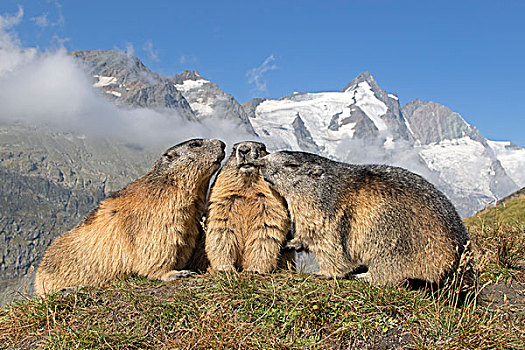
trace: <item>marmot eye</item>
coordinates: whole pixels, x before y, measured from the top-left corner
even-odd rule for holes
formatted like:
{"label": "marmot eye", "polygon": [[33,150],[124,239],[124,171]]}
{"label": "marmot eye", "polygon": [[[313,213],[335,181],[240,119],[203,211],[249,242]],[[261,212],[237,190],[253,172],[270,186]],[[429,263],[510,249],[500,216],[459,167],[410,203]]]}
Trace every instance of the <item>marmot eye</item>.
{"label": "marmot eye", "polygon": [[172,160],[174,157],[172,154],[168,153],[164,153],[163,156],[167,158],[168,160]]}
{"label": "marmot eye", "polygon": [[300,164],[295,162],[287,162],[283,164],[285,165],[283,166],[291,168],[296,168],[300,166]]}
{"label": "marmot eye", "polygon": [[196,140],[189,143],[190,148],[191,147],[201,147],[202,145],[202,141],[198,140]]}

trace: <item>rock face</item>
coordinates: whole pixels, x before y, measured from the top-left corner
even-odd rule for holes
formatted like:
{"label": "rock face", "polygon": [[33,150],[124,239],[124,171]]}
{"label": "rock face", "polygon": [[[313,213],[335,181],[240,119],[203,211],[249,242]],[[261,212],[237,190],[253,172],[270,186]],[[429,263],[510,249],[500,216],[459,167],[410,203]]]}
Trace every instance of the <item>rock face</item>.
{"label": "rock face", "polygon": [[175,75],[171,80],[176,83],[175,87],[180,91],[189,103],[197,118],[201,120],[208,118],[214,118],[234,121],[235,125],[243,129],[254,136],[255,132],[251,125],[247,114],[243,107],[230,95],[221,90],[216,84],[201,77],[199,73],[194,71],[184,71],[179,75]]}
{"label": "rock face", "polygon": [[154,73],[144,66],[140,60],[123,52],[117,51],[74,51],[69,54],[75,57],[93,79],[93,85],[103,91],[120,106],[150,108],[162,111],[167,109],[173,111],[190,120],[195,120],[195,116],[187,101],[168,79],[158,74]]}
{"label": "rock face", "polygon": [[113,99],[118,105],[129,108],[150,108],[160,111],[175,112],[188,119],[196,121],[208,118],[227,120],[242,128],[249,133],[254,134],[254,131],[242,106],[230,95],[221,90],[216,84],[203,78],[197,71],[185,71],[172,77],[168,77],[154,73],[144,66],[140,60],[123,52],[115,51],[74,51],[69,54],[74,56],[87,72],[94,79],[93,86],[103,90],[109,98]]}
{"label": "rock face", "polygon": [[420,141],[421,144],[426,145],[433,143],[438,143],[444,140],[452,140],[467,137],[476,141],[484,141],[483,137],[476,128],[471,126],[464,121],[459,114],[452,112],[449,108],[433,102],[427,102],[415,99],[403,106],[402,110],[403,114],[408,122],[415,138]]}
{"label": "rock face", "polygon": [[24,276],[33,271],[47,247],[56,236],[65,232],[77,225],[98,202],[110,193],[123,187],[132,180],[140,176],[151,166],[159,151],[142,149],[135,146],[109,142],[105,139],[89,138],[69,133],[59,132],[43,127],[30,127],[19,125],[0,125],[0,132],[0,236],[0,302],[12,299],[18,289],[32,291],[32,281]]}
{"label": "rock face", "polygon": [[298,146],[302,149],[310,152],[317,153],[320,151],[318,146],[314,141],[309,131],[306,127],[302,119],[301,118],[299,113],[297,113],[296,117],[292,123],[293,130],[298,143]]}

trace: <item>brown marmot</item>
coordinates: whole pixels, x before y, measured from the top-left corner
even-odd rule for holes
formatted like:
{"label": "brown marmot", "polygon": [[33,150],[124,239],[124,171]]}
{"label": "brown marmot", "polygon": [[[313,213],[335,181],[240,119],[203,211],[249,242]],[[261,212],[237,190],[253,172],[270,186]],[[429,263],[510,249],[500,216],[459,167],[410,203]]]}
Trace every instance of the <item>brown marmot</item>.
{"label": "brown marmot", "polygon": [[37,270],[35,280],[36,294],[51,293],[67,287],[83,285],[102,286],[119,276],[138,275],[152,279],[171,280],[187,275],[189,271],[179,271],[186,263],[195,245],[195,241],[199,231],[199,221],[204,210],[205,200],[211,176],[219,168],[224,155],[225,144],[221,141],[209,139],[193,139],[177,145],[167,150],[148,173],[102,201],[77,227],[56,239],[47,250]]}
{"label": "brown marmot", "polygon": [[264,144],[257,142],[243,142],[234,145],[233,151],[228,160],[219,173],[210,191],[207,214],[205,242],[206,253],[210,262],[210,271],[229,271],[240,270],[259,273],[267,273],[277,268],[281,247],[290,228],[289,216],[284,201],[263,179],[256,164],[259,158],[268,154]]}
{"label": "brown marmot", "polygon": [[310,249],[317,258],[320,277],[341,278],[363,266],[368,268],[367,279],[376,284],[397,284],[406,280],[423,281],[429,283],[441,283],[456,270],[462,254],[468,245],[468,236],[462,221],[450,201],[435,187],[420,176],[401,168],[383,165],[351,165],[334,161],[311,153],[282,151],[261,158],[259,164],[262,175],[285,199],[295,228],[295,237],[288,245]]}

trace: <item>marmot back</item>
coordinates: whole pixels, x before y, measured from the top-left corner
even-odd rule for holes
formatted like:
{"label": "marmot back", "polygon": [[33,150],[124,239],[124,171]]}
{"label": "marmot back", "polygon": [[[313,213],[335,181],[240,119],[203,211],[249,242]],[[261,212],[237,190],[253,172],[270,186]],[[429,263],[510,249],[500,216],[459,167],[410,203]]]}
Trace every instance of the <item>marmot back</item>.
{"label": "marmot back", "polygon": [[380,165],[351,165],[337,162],[310,153],[282,151],[266,156],[260,162],[261,172],[270,185],[285,198],[295,229],[295,237],[291,245],[306,247],[314,253],[318,261],[321,275],[327,277],[343,277],[363,265],[368,268],[368,278],[378,284],[396,284],[408,279],[422,280],[433,283],[440,283],[456,271],[461,256],[468,242],[468,235],[459,215],[448,199],[432,185],[421,177],[402,168]]}
{"label": "marmot back", "polygon": [[175,146],[167,150],[147,174],[131,183],[123,189],[102,201],[77,227],[56,239],[47,250],[37,270],[35,280],[35,289],[38,294],[55,292],[63,288],[81,285],[103,286],[118,276],[138,275],[153,279],[171,280],[188,274],[188,271],[179,271],[186,263],[194,247],[210,178],[219,167],[224,155],[225,144],[219,140],[201,139],[194,139]]}
{"label": "marmot back", "polygon": [[283,200],[276,192],[272,190],[259,173],[257,162],[260,157],[267,155],[265,144],[254,142],[243,142],[234,145],[233,151],[225,165],[220,171],[209,195],[206,226],[206,253],[210,262],[211,271],[232,271],[236,269],[261,273],[267,273],[276,269],[282,245],[290,228],[288,213]]}

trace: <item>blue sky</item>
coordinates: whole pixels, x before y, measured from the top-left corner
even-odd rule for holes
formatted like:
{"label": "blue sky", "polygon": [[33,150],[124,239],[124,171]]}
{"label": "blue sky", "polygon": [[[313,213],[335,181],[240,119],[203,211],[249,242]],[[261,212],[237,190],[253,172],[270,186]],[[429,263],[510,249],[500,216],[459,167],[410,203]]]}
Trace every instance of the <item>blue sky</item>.
{"label": "blue sky", "polygon": [[337,1],[148,1],[128,1],[0,0],[0,14],[16,15],[20,6],[25,14],[15,29],[23,46],[51,50],[64,46],[67,50],[116,49],[132,51],[153,71],[168,75],[187,69],[196,70],[242,102],[255,97],[279,98],[292,92],[338,91],[362,71],[370,71],[383,89],[399,95],[402,104],[416,98],[438,102],[461,114],[466,121],[478,127],[483,135],[492,140],[510,140],[525,147],[525,1],[389,1],[385,0]]}

